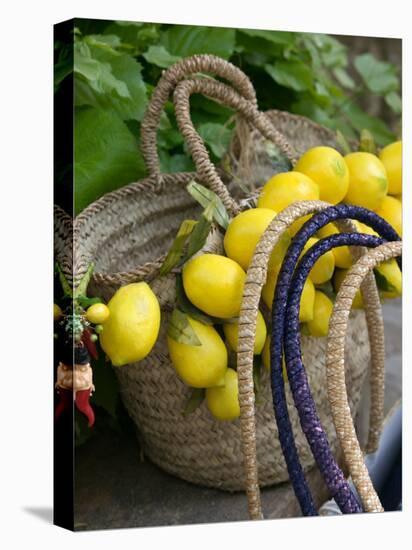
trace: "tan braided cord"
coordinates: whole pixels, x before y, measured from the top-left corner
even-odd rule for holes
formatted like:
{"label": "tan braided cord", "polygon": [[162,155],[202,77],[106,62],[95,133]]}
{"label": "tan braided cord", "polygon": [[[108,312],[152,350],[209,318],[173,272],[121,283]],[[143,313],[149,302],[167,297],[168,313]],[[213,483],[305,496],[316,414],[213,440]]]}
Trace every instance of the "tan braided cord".
{"label": "tan braided cord", "polygon": [[[239,329],[237,361],[237,367],[239,386],[239,399],[241,414],[242,443],[244,458],[246,486],[250,519],[261,519],[262,515],[258,477],[256,438],[255,403],[253,376],[253,359],[257,317],[262,289],[267,277],[269,258],[280,237],[295,221],[304,216],[318,212],[331,205],[321,201],[299,201],[286,208],[277,215],[268,227],[256,246],[254,254],[247,273],[239,319]],[[365,310],[376,310],[381,308],[374,277],[366,279],[362,288],[362,294],[365,300]],[[375,358],[375,350],[380,351],[383,339],[383,330],[373,330],[368,324],[368,332],[371,345],[371,353],[374,357],[372,367],[379,371],[383,370],[383,359],[379,353]],[[349,220],[340,220],[338,224],[341,230],[356,232],[356,225]],[[355,250],[351,249],[353,254],[361,254],[363,250]],[[375,415],[375,411],[371,411],[371,416]]]}
{"label": "tan braided cord", "polygon": [[239,92],[245,98],[256,104],[256,94],[253,86],[246,74],[233,64],[213,55],[203,54],[189,57],[179,61],[163,72],[152,95],[141,124],[141,146],[146,166],[150,175],[159,175],[160,167],[156,137],[160,122],[161,115],[168,99],[178,82],[193,75],[201,73],[204,79],[206,73],[215,75],[224,79],[232,84]]}
{"label": "tan braided cord", "polygon": [[345,379],[345,366],[344,351],[349,315],[355,295],[364,279],[376,266],[385,261],[400,255],[402,251],[402,243],[398,241],[385,243],[363,255],[349,270],[338,292],[331,317],[327,348],[327,389],[337,435],[344,454],[346,463],[363,505],[366,512],[380,512],[384,510],[374,488],[364,461],[364,456],[359,444],[354,425],[350,414]]}
{"label": "tan braided cord", "polygon": [[[195,163],[197,172],[203,180],[208,182],[208,186],[221,197],[226,207],[234,214],[239,213],[239,207],[229,195],[226,187],[219,176],[215,167],[211,161],[205,144],[193,125],[190,115],[190,96],[195,93],[200,93],[222,104],[231,108],[241,115],[254,128],[258,129],[264,137],[276,145],[285,156],[292,162],[296,162],[296,153],[294,149],[282,134],[276,130],[268,116],[264,113],[259,111],[254,103],[246,100],[231,87],[217,81],[200,79],[189,79],[181,82],[177,85],[173,95],[177,123]],[[226,201],[228,195],[230,200]]]}

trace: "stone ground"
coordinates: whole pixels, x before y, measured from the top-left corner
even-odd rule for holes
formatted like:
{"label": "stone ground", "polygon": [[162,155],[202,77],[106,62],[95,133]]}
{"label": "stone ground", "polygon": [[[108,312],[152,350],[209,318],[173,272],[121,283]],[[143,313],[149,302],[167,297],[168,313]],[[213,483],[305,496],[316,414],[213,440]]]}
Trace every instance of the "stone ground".
{"label": "stone ground", "polygon": [[[146,458],[142,462],[136,436],[132,433],[117,434],[108,431],[97,436],[76,451],[75,529],[83,530],[143,527],[248,520],[246,498],[244,493],[229,493],[193,485],[165,473]],[[384,305],[386,352],[387,356],[385,406],[386,412],[401,396],[401,307],[399,301],[392,301]],[[300,516],[290,485],[286,484],[262,490],[262,505],[266,518]],[[309,473],[309,480],[321,504],[326,498],[325,489],[316,470]]]}

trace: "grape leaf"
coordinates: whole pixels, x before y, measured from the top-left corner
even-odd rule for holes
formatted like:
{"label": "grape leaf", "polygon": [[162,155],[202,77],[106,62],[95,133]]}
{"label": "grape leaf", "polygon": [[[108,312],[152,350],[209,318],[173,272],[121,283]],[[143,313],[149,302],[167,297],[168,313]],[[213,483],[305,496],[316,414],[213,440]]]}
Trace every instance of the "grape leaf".
{"label": "grape leaf", "polygon": [[138,179],[143,176],[144,172],[143,160],[138,150],[137,142],[126,126],[115,113],[104,111],[89,107],[75,110],[75,129],[74,136],[75,154],[74,158],[75,196],[75,210],[77,214],[94,200],[106,193]]}
{"label": "grape leaf", "polygon": [[196,54],[213,54],[227,59],[232,55],[235,45],[235,30],[228,28],[209,27],[178,25],[174,25],[161,34],[160,43],[171,55],[182,57],[190,56]]}

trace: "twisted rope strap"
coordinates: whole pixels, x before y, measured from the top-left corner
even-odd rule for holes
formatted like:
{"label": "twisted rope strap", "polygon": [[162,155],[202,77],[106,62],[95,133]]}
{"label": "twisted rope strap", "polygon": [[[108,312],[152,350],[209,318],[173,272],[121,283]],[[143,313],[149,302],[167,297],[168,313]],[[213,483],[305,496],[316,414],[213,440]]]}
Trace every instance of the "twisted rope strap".
{"label": "twisted rope strap", "polygon": [[[253,387],[253,354],[257,315],[262,288],[266,281],[269,257],[284,231],[299,218],[328,208],[330,204],[319,201],[300,201],[286,208],[274,219],[260,239],[249,267],[245,283],[239,322],[239,343],[237,361],[238,365],[239,395],[241,419],[242,443],[245,467],[246,489],[250,519],[258,519],[262,517],[256,458],[255,398]],[[380,310],[379,296],[373,275],[369,274],[365,280],[361,290],[364,299],[369,337],[374,344],[371,348],[372,357],[371,366],[371,379],[375,379],[383,368],[380,352],[375,355],[375,350],[383,349],[383,328],[381,315],[377,315]],[[290,428],[289,432],[279,434],[281,444],[290,448],[296,455],[295,463],[287,464],[290,476],[292,469],[299,478],[298,498],[303,512],[306,516],[311,512],[316,515],[316,509],[306,483],[293,440],[288,435],[292,433]],[[372,387],[372,399],[378,406],[371,408],[370,423],[379,427],[379,419],[382,415],[375,415],[384,405],[379,393],[375,399],[376,388]],[[341,230],[356,232],[356,227],[349,219],[338,222]],[[351,252],[357,256],[363,253],[362,249],[356,248]],[[290,423],[288,415],[285,420]]]}
{"label": "twisted rope strap", "polygon": [[[303,430],[311,447],[313,453],[332,495],[342,510],[349,501],[348,489],[344,475],[335,462],[329,446],[326,434],[319,430],[320,422],[317,414],[302,360],[299,320],[300,300],[305,282],[315,262],[325,253],[335,247],[347,245],[355,245],[373,247],[379,246],[383,242],[381,238],[373,236],[354,233],[343,233],[328,237],[319,241],[304,255],[294,273],[291,284],[292,289],[289,295],[285,315],[288,322],[284,337],[284,348],[289,381],[295,400]],[[359,493],[366,512],[377,512],[384,511],[364,466],[363,478],[359,479],[361,491]],[[357,440],[345,387],[344,391],[347,407],[345,411],[345,425],[351,425],[353,431],[352,436]],[[339,371],[343,378],[343,385],[345,386],[344,362]],[[354,478],[356,488],[358,486]],[[358,442],[357,444],[362,457]]]}
{"label": "twisted rope strap", "polygon": [[355,294],[367,275],[378,265],[382,262],[398,256],[402,253],[402,243],[398,241],[383,244],[364,255],[349,270],[338,292],[331,317],[327,346],[327,357],[326,362],[328,395],[338,439],[342,448],[349,471],[366,511],[383,511],[373,487],[356,434],[350,412],[345,383],[345,371],[344,364],[345,340],[350,312]]}
{"label": "twisted rope strap", "polygon": [[[280,439],[291,445],[281,445],[289,468],[292,484],[303,509],[303,505],[307,506],[307,484],[301,485],[304,478],[294,442],[287,408],[282,371],[282,363],[283,339],[286,333],[285,320],[285,309],[287,305],[294,270],[307,240],[326,224],[339,219],[346,218],[357,219],[370,226],[387,240],[399,240],[397,233],[386,221],[367,209],[350,205],[336,205],[328,208],[309,219],[295,236],[287,252],[278,277],[272,311],[272,327],[276,327],[271,340],[271,380],[273,401]],[[294,401],[299,410],[301,401],[306,401],[305,406],[311,403],[312,412],[311,419],[311,428],[318,433],[317,441],[321,442],[318,457],[324,452],[329,455],[323,463],[326,466],[335,464],[327,439],[316,413],[316,409],[309,391],[307,394],[305,387],[299,391],[299,387],[291,385]],[[359,506],[345,479],[338,491],[334,496],[343,513],[349,513],[360,511]],[[308,426],[305,422],[301,422],[303,431],[308,430]],[[322,461],[319,465],[322,470]]]}

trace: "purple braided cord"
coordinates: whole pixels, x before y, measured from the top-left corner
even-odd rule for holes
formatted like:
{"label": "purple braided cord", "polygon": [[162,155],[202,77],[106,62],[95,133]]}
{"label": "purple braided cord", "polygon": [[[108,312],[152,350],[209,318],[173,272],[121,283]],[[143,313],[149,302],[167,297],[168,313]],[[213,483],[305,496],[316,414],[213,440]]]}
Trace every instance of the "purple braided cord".
{"label": "purple braided cord", "polygon": [[296,264],[308,239],[312,236],[322,227],[334,220],[349,218],[357,219],[370,226],[376,231],[384,236],[386,240],[400,240],[395,230],[384,220],[371,211],[360,207],[349,205],[337,205],[326,209],[312,216],[303,226],[295,236],[285,256],[277,281],[272,310],[272,333],[270,354],[271,358],[271,382],[274,410],[278,428],[279,438],[291,481],[302,511],[303,515],[317,515],[317,511],[298,456],[287,407],[282,370],[283,339],[285,328],[285,313],[291,281]]}
{"label": "purple braided cord", "polygon": [[298,411],[302,429],[306,436],[320,471],[323,476],[331,495],[344,513],[352,513],[362,511],[348,484],[343,473],[336,462],[330,448],[329,443],[318,416],[302,360],[299,320],[300,300],[303,288],[310,271],[317,259],[332,248],[345,245],[375,247],[383,243],[382,239],[375,236],[356,233],[343,233],[331,236],[321,240],[310,248],[300,261],[293,276],[285,314],[288,324],[285,328],[284,339],[284,349],[289,381],[296,407]]}

